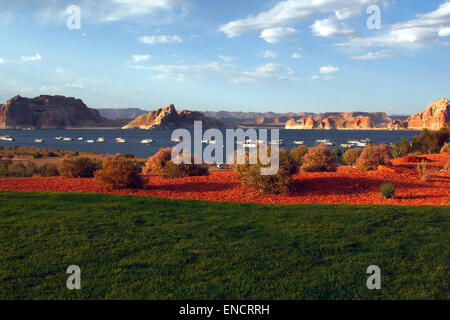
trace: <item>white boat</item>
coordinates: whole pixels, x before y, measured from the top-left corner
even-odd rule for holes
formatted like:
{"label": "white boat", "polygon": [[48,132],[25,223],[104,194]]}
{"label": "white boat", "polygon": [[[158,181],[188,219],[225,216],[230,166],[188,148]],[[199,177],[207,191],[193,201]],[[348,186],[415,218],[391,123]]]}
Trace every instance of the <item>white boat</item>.
{"label": "white boat", "polygon": [[355,146],[352,144],[346,143],[344,144],[340,144],[340,147],[345,148],[352,148]]}
{"label": "white boat", "polygon": [[242,146],[245,148],[255,148],[258,146],[254,143],[244,143]]}
{"label": "white boat", "polygon": [[117,138],[115,139],[117,143],[127,143],[127,141],[125,139],[121,138]]}
{"label": "white boat", "polygon": [[154,142],[150,137],[149,139],[145,139],[140,141],[141,144],[150,144]]}
{"label": "white boat", "polygon": [[96,142],[93,140],[87,140],[86,143],[94,144]]}
{"label": "white boat", "polygon": [[293,141],[293,144],[296,145],[304,145],[304,141]]}
{"label": "white boat", "polygon": [[202,140],[202,143],[209,144],[216,144],[216,141],[214,140],[209,140],[205,139],[207,140]]}
{"label": "white boat", "polygon": [[83,137],[80,137],[76,139],[79,141],[83,141]]}
{"label": "white boat", "polygon": [[12,137],[8,135],[3,135],[5,136],[0,136],[0,141],[10,142],[14,141],[14,137],[13,139]]}
{"label": "white boat", "polygon": [[35,139],[34,142],[37,143],[44,143],[44,140],[42,139]]}
{"label": "white boat", "polygon": [[73,141],[73,138],[69,137],[65,137],[61,140],[66,141]]}
{"label": "white boat", "polygon": [[271,145],[284,145],[284,140],[280,139],[281,140],[274,140],[269,143]]}
{"label": "white boat", "polygon": [[58,140],[63,140],[63,137],[61,136],[57,136],[59,137],[56,137],[53,139]]}
{"label": "white boat", "polygon": [[333,146],[335,145],[334,142],[330,141],[332,140],[326,139],[319,139],[315,141],[319,144],[322,144],[328,146]]}
{"label": "white boat", "polygon": [[99,143],[104,143],[106,141],[105,138],[101,137],[97,139],[96,142]]}
{"label": "white boat", "polygon": [[177,143],[181,143],[183,140],[183,138],[175,138],[171,140],[172,142]]}

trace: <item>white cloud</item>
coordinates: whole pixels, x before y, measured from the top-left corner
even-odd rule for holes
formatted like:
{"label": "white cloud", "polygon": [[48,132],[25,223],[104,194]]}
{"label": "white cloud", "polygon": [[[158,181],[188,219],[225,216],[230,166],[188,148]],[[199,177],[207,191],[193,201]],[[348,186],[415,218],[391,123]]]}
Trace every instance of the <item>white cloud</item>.
{"label": "white cloud", "polygon": [[338,72],[340,69],[339,67],[331,66],[324,66],[319,69],[321,74],[329,74]]}
{"label": "white cloud", "polygon": [[302,55],[298,52],[294,52],[296,53],[293,53],[291,57],[295,59],[298,59],[302,57]]}
{"label": "white cloud", "polygon": [[312,31],[315,36],[330,37],[352,37],[356,35],[356,31],[339,21],[335,18],[331,17],[326,19],[320,20],[315,21],[311,27]]}
{"label": "white cloud", "polygon": [[71,89],[69,88],[78,89],[84,89],[84,85],[80,83],[72,83],[74,84],[69,84],[53,86],[42,86],[39,90],[39,91],[44,92],[53,92],[58,93],[66,89]]}
{"label": "white cloud", "polygon": [[38,52],[35,56],[25,57],[27,56],[22,56],[21,59],[22,61],[27,62],[33,62],[42,60],[42,58]]}
{"label": "white cloud", "polygon": [[293,40],[293,36],[298,32],[295,29],[290,27],[286,28],[280,27],[276,27],[278,28],[271,28],[265,29],[261,32],[260,37],[261,38],[265,40],[267,42],[272,44],[274,43],[278,43],[282,42],[291,41]]}
{"label": "white cloud", "polygon": [[393,57],[399,55],[399,53],[395,51],[391,50],[380,50],[382,51],[374,52],[368,52],[367,54],[363,55],[356,56],[350,57],[354,60],[360,60],[364,61],[369,60],[376,60],[384,58]]}
{"label": "white cloud", "polygon": [[218,55],[218,58],[227,63],[230,63],[234,61],[234,60],[238,60],[240,58],[235,57],[222,55]]}
{"label": "white cloud", "polygon": [[133,55],[132,57],[133,61],[131,62],[135,63],[138,63],[146,61],[150,59],[150,55]]}
{"label": "white cloud", "polygon": [[145,70],[151,72],[156,79],[182,81],[191,78],[199,78],[203,79],[218,78],[234,83],[280,81],[309,81],[323,79],[328,79],[329,77],[314,76],[308,77],[299,77],[294,75],[294,71],[290,68],[279,64],[270,63],[257,67],[252,70],[241,70],[232,65],[218,62],[211,62],[203,64],[179,65],[156,65],[152,66],[136,65],[130,67],[139,70]]}
{"label": "white cloud", "polygon": [[424,14],[418,14],[416,18],[405,22],[392,25],[387,31],[376,36],[370,37],[357,37],[343,43],[340,43],[339,46],[357,47],[391,47],[418,48],[428,46],[441,44],[439,39],[450,35],[450,0],[439,6],[437,10]]}
{"label": "white cloud", "polygon": [[220,31],[224,32],[229,38],[237,37],[247,33],[255,32],[266,29],[296,24],[305,20],[320,16],[327,13],[333,13],[339,20],[347,19],[361,12],[365,11],[368,6],[380,3],[387,3],[387,0],[286,0],[278,2],[275,6],[268,10],[260,12],[256,15],[251,15],[243,19],[232,21],[220,27]]}
{"label": "white cloud", "polygon": [[278,54],[275,52],[268,50],[264,51],[266,52],[260,53],[259,52],[258,56],[268,59],[272,59],[277,58]]}
{"label": "white cloud", "polygon": [[154,36],[145,36],[138,38],[139,42],[146,44],[154,45],[155,44],[163,44],[176,43],[180,43],[183,41],[182,38],[176,35],[161,35],[157,36],[153,35]]}
{"label": "white cloud", "polygon": [[0,64],[3,64],[5,61],[3,58],[0,58]]}

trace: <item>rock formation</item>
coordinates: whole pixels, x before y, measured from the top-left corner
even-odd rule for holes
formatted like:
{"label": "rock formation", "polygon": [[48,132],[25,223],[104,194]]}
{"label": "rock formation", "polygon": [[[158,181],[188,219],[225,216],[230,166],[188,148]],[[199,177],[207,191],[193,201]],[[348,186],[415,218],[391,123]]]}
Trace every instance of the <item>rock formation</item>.
{"label": "rock formation", "polygon": [[50,96],[44,95],[32,99],[16,96],[0,107],[0,129],[16,129],[32,127],[33,128],[57,128],[80,127],[96,127],[108,125],[107,120],[101,116],[97,110],[88,108],[81,99],[70,98],[62,96]]}
{"label": "rock formation", "polygon": [[184,128],[193,128],[194,124],[194,121],[202,121],[203,128],[222,128],[226,127],[224,123],[216,119],[213,119],[205,116],[200,112],[184,110],[184,111],[177,112],[173,104],[168,106],[148,113],[141,116],[127,124],[123,129],[137,129],[158,130]]}
{"label": "rock formation", "polygon": [[344,129],[372,129],[377,127],[374,121],[371,117],[363,116],[352,117],[346,118],[332,115],[321,120],[315,120],[313,116],[305,117],[297,121],[294,119],[289,120],[286,124],[285,129],[324,129],[328,130],[335,129],[343,130]]}
{"label": "rock formation", "polygon": [[409,129],[423,129],[438,130],[444,126],[445,124],[450,122],[450,103],[448,99],[442,98],[432,103],[423,111],[411,116],[407,121]]}

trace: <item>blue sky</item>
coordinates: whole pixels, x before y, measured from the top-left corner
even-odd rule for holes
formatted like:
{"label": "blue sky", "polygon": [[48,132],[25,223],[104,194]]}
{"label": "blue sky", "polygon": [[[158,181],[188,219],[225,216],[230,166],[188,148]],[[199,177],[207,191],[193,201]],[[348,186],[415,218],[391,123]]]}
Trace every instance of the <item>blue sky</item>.
{"label": "blue sky", "polygon": [[[309,112],[340,111],[382,111],[392,114],[411,114],[423,109],[431,102],[442,97],[450,97],[448,81],[450,74],[450,0],[269,0],[104,0],[36,1],[32,4],[27,0],[2,0],[0,11],[0,103],[18,94],[29,98],[43,94],[72,96],[83,99],[91,108],[114,108],[137,107],[149,110],[173,103],[179,109],[240,111]],[[79,6],[81,29],[69,29],[66,24],[71,14],[66,11],[69,5]],[[380,9],[379,29],[369,28],[367,23],[377,11],[366,12],[370,5]]]}

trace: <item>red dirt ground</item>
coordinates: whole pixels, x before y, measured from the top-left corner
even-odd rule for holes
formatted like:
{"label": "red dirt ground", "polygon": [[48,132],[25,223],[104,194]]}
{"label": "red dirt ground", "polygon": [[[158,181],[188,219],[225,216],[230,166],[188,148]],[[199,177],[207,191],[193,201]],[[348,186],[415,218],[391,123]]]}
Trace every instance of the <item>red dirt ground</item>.
{"label": "red dirt ground", "polygon": [[[313,173],[301,173],[294,176],[295,189],[289,195],[261,195],[257,192],[247,188],[242,187],[237,179],[237,173],[230,171],[213,171],[209,176],[172,179],[164,179],[154,175],[147,176],[148,184],[145,190],[129,190],[113,191],[97,186],[93,179],[74,179],[58,177],[48,178],[35,177],[31,178],[10,178],[0,179],[0,190],[43,192],[90,192],[134,194],[167,198],[178,198],[217,201],[250,202],[273,204],[317,203],[330,204],[344,203],[349,204],[382,204],[405,205],[450,205],[450,173],[440,171],[450,156],[450,153],[426,155],[427,165],[434,170],[431,177],[431,181],[425,182],[419,179],[416,168],[418,159],[407,158],[393,159],[394,167],[382,167],[377,171],[363,172],[355,168],[339,167],[337,172]],[[396,185],[395,199],[382,199],[379,192],[379,188],[381,184],[390,181]]]}

